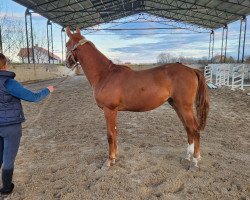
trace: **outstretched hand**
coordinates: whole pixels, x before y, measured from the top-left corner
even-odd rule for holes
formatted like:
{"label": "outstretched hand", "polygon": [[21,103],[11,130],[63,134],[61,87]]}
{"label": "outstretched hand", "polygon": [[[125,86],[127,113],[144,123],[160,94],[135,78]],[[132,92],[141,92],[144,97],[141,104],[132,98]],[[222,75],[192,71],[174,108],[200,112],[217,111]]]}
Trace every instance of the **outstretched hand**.
{"label": "outstretched hand", "polygon": [[51,94],[54,90],[54,86],[53,87],[52,85],[47,87],[49,90]]}

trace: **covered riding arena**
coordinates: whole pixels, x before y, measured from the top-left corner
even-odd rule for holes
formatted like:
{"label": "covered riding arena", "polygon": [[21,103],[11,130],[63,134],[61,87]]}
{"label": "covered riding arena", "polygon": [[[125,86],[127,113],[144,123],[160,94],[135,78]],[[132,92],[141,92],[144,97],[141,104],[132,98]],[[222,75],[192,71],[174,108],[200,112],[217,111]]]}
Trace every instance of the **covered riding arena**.
{"label": "covered riding arena", "polygon": [[[108,149],[106,133],[106,125],[102,111],[96,105],[92,90],[85,75],[28,84],[26,86],[32,89],[39,89],[48,85],[59,83],[55,91],[46,101],[36,104],[23,103],[27,121],[23,125],[23,134],[20,150],[17,157],[14,178],[16,185],[15,192],[6,199],[106,199],[123,200],[121,199],[148,200],[161,199],[165,200],[202,199],[238,199],[245,200],[250,199],[250,106],[249,87],[245,87],[243,91],[239,89],[232,91],[227,85],[217,89],[209,89],[210,103],[210,111],[206,128],[201,134],[201,150],[202,158],[199,171],[193,173],[188,170],[189,162],[184,160],[187,144],[187,138],[184,128],[175,112],[167,102],[153,111],[139,113],[131,112],[119,112],[118,123],[118,130],[119,156],[116,164],[108,169],[104,169],[103,165],[108,155]],[[214,30],[223,27],[226,35],[226,25],[237,20],[241,20],[243,28],[247,16],[250,12],[249,1],[220,0],[206,1],[159,1],[155,0],[133,1],[95,1],[91,0],[83,1],[32,1],[15,0],[27,8],[44,16],[53,22],[65,27],[69,25],[74,29],[75,23],[83,30],[97,24],[112,21],[135,13],[146,12],[173,20],[177,22],[186,21],[192,26],[213,30],[210,34],[212,39]],[[244,48],[245,42],[240,42],[239,47],[239,65],[244,57]],[[213,43],[211,38],[209,53],[212,58]],[[222,46],[222,57],[226,54],[225,42]],[[243,41],[245,33],[244,28],[239,41]]]}

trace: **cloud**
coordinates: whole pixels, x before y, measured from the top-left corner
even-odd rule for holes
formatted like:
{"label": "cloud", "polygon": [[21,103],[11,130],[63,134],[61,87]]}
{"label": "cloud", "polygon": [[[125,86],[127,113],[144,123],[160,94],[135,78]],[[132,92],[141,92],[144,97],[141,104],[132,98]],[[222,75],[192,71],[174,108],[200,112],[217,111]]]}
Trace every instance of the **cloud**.
{"label": "cloud", "polygon": [[181,49],[181,51],[185,51],[185,49],[189,50],[192,49],[201,50],[208,46],[208,44],[203,42],[202,37],[199,37],[190,39],[190,37],[184,37],[168,36],[170,37],[164,36],[166,37],[162,37],[156,42],[146,43],[148,42],[137,44],[132,44],[132,45],[115,48],[110,48],[110,51],[115,51],[123,53],[149,53],[153,51],[155,52],[176,51],[177,49]]}
{"label": "cloud", "polygon": [[[121,40],[125,40],[129,41],[133,39],[135,43],[132,43],[109,49],[109,51],[115,53],[115,55],[126,60],[127,59],[141,60],[143,58],[146,60],[156,60],[157,56],[162,52],[169,52],[174,55],[180,55],[188,57],[200,58],[204,56],[208,56],[210,33],[198,34],[179,34],[179,31],[176,31],[176,34],[166,35],[160,35],[148,36],[147,38],[144,36],[137,37],[134,38],[132,34],[127,37],[120,38]],[[236,58],[238,53],[239,21],[229,25],[227,45],[227,55]],[[221,53],[222,35],[222,29],[216,29],[215,32],[215,38],[214,55]],[[247,32],[246,38],[245,55],[249,55],[250,51],[250,46],[249,48],[250,41],[248,40],[250,33]],[[140,42],[136,41],[143,37],[146,39],[144,41],[140,40]],[[225,40],[224,42],[224,48],[225,46]],[[151,39],[151,42],[148,41]]]}

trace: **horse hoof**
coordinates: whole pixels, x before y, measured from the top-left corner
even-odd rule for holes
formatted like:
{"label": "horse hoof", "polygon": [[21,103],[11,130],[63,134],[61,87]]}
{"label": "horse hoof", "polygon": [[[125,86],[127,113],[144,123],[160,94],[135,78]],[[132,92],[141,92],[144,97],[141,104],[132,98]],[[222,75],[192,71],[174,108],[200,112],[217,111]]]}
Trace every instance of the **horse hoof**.
{"label": "horse hoof", "polygon": [[110,164],[111,166],[115,164],[116,160],[115,159],[111,159]]}
{"label": "horse hoof", "polygon": [[101,170],[108,170],[111,165],[111,163],[110,159],[107,159],[106,161],[101,168]]}
{"label": "horse hoof", "polygon": [[199,167],[194,165],[191,165],[189,169],[190,172],[198,172],[199,171]]}
{"label": "horse hoof", "polygon": [[190,161],[183,157],[181,158],[180,159],[180,164],[187,170],[188,170],[190,165]]}
{"label": "horse hoof", "polygon": [[190,162],[191,160],[191,158],[189,157],[185,157],[184,160],[187,160],[185,161]]}
{"label": "horse hoof", "polygon": [[181,157],[180,159],[180,163],[183,164],[190,164],[190,159],[184,158],[186,157]]}

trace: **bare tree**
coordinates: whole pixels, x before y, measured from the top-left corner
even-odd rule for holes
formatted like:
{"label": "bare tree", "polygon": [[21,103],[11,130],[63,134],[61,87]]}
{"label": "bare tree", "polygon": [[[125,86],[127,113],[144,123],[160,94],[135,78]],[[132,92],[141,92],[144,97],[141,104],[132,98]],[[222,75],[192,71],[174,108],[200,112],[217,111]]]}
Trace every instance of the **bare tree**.
{"label": "bare tree", "polygon": [[173,58],[169,53],[160,53],[157,58],[157,62],[160,64],[168,63],[172,62]]}
{"label": "bare tree", "polygon": [[196,60],[194,58],[186,57],[182,55],[178,56],[173,56],[169,53],[160,53],[157,58],[157,62],[160,64],[170,63],[174,63],[178,62],[183,63],[190,63],[188,64],[196,63]]}
{"label": "bare tree", "polygon": [[122,64],[122,61],[118,59],[114,59],[114,63],[117,64]]}
{"label": "bare tree", "polygon": [[10,61],[13,61],[16,57],[17,59],[17,54],[22,46],[23,48],[25,44],[25,39],[24,24],[22,20],[20,18],[12,16],[7,16],[6,14],[0,16],[0,24],[2,31],[3,47],[3,51],[8,57]]}
{"label": "bare tree", "polygon": [[245,57],[245,63],[250,63],[250,55],[249,55]]}
{"label": "bare tree", "polygon": [[41,31],[34,31],[34,40],[36,45],[34,47],[34,54],[36,63],[43,63],[47,61],[47,53],[45,51],[46,44],[46,40],[44,40],[45,36],[45,34]]}

